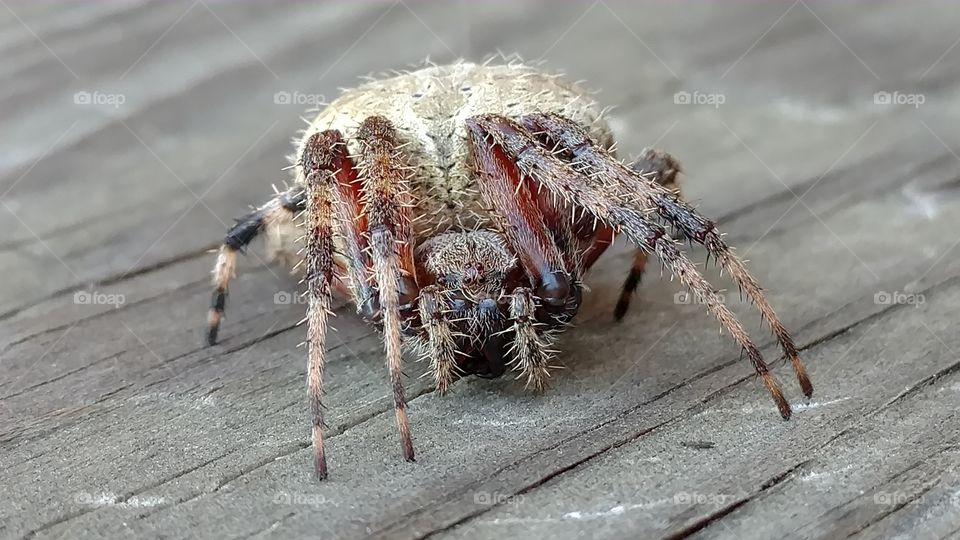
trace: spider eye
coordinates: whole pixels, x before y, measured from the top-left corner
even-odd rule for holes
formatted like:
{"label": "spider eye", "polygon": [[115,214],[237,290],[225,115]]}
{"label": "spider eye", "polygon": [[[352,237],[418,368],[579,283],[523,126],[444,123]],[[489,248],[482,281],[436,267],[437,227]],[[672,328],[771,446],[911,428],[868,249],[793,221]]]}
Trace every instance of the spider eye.
{"label": "spider eye", "polygon": [[462,281],[464,285],[474,285],[482,281],[483,281],[484,269],[483,265],[478,262],[473,262],[465,265],[462,274]]}

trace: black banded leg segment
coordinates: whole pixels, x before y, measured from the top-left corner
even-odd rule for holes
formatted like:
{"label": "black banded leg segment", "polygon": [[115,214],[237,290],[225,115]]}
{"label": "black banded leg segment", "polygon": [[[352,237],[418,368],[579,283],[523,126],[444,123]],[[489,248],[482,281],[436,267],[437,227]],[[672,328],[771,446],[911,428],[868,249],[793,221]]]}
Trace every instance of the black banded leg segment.
{"label": "black banded leg segment", "polygon": [[621,320],[625,315],[629,308],[632,296],[640,283],[645,269],[648,257],[648,253],[641,249],[637,249],[634,253],[632,266],[622,286],[622,290],[614,311],[614,315],[617,320]]}
{"label": "black banded leg segment", "polygon": [[413,256],[414,241],[409,216],[409,202],[408,169],[400,156],[394,127],[386,118],[376,116],[365,119],[357,131],[357,138],[361,144],[360,165],[365,212],[368,220],[367,239],[379,296],[380,318],[383,324],[385,352],[393,390],[396,422],[400,435],[404,459],[414,462],[414,452],[410,432],[402,379],[401,349],[402,325],[401,307],[412,304],[419,291],[414,279]]}
{"label": "black banded leg segment", "polygon": [[[663,228],[651,222],[644,212],[624,205],[622,201],[630,195],[603,175],[586,176],[570,164],[563,161],[533,136],[526,128],[507,118],[494,115],[471,118],[468,122],[469,129],[493,137],[495,141],[512,159],[522,173],[533,178],[571,204],[580,205],[602,221],[622,231],[642,249],[656,253],[660,259],[701,301],[744,350],[773,398],[782,416],[789,419],[791,410],[776,380],[769,371],[759,351],[736,318],[723,303],[721,298],[679,249]],[[586,143],[581,143],[568,153],[582,150]],[[530,127],[543,129],[535,123]]]}
{"label": "black banded leg segment", "polygon": [[654,212],[663,221],[677,228],[678,232],[688,239],[702,244],[727,272],[757,308],[763,318],[770,326],[786,356],[790,361],[803,392],[808,397],[812,395],[813,388],[792,338],[766,299],[761,289],[743,264],[724,242],[713,221],[702,216],[670,187],[680,169],[678,162],[667,153],[647,149],[636,166],[644,170],[642,174],[625,167],[608,152],[593,143],[584,130],[574,122],[555,114],[539,114],[525,117],[524,124],[529,128],[534,129],[566,151],[571,167],[586,176],[603,179],[609,191],[626,201],[634,211]]}
{"label": "black banded leg segment", "polygon": [[264,216],[262,210],[257,210],[237,220],[235,225],[228,232],[220,248],[213,272],[213,282],[214,290],[212,296],[208,319],[207,343],[212,346],[216,344],[221,320],[224,312],[229,281],[236,276],[236,265],[237,253],[242,251],[262,230],[264,223]]}
{"label": "black banded leg segment", "polygon": [[207,345],[216,345],[220,325],[225,309],[229,281],[236,276],[236,268],[237,254],[244,252],[247,245],[263,231],[273,213],[285,212],[294,215],[305,209],[305,192],[299,188],[293,188],[287,192],[281,193],[262,207],[236,220],[235,225],[229,229],[219,251],[213,274],[213,291],[208,318]]}

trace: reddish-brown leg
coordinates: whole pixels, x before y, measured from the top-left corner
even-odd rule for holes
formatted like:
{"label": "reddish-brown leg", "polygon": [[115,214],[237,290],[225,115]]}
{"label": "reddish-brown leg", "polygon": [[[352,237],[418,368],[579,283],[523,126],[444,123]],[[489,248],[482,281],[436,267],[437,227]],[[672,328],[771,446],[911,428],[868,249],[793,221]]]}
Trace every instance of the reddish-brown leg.
{"label": "reddish-brown leg", "polygon": [[309,301],[307,316],[308,372],[308,388],[312,417],[312,441],[314,452],[315,473],[318,479],[325,479],[328,473],[324,445],[323,432],[325,428],[322,389],[326,333],[332,304],[333,258],[333,208],[331,194],[334,189],[334,174],[331,164],[337,151],[343,153],[343,145],[337,146],[335,136],[329,133],[320,133],[312,136],[306,143],[301,160],[304,170],[307,197],[305,262],[306,266],[305,279],[307,286]]}
{"label": "reddish-brown leg", "polygon": [[358,309],[376,302],[376,292],[370,281],[372,263],[367,250],[367,240],[364,234],[367,228],[367,220],[362,201],[358,170],[348,155],[346,145],[340,132],[335,130],[328,130],[320,134],[331,141],[335,149],[327,166],[334,173],[335,183],[332,189],[333,209],[343,250],[342,258],[339,262],[344,268],[351,294]]}
{"label": "reddish-brown leg", "polygon": [[[581,265],[584,273],[590,269],[597,260],[606,250],[612,243],[614,239],[614,232],[613,228],[605,224],[597,223],[595,227],[591,226],[591,232],[586,234],[579,234],[578,236],[590,238],[590,242],[581,255]],[[594,218],[590,216],[591,220]]]}
{"label": "reddish-brown leg", "polygon": [[722,299],[678,248],[676,244],[659,225],[651,222],[644,212],[623,204],[624,198],[629,195],[601,175],[588,177],[555,155],[522,126],[507,118],[495,115],[470,118],[469,129],[483,136],[491,136],[496,144],[511,158],[522,173],[540,182],[544,187],[566,199],[568,203],[580,205],[602,221],[624,232],[639,246],[655,253],[701,301],[746,352],[756,371],[772,396],[782,416],[789,419],[791,410],[776,380],[770,372],[759,351],[740,323],[724,304]]}
{"label": "reddish-brown leg", "polygon": [[[560,325],[577,312],[580,297],[576,275],[571,275],[577,250],[569,217],[559,215],[558,208],[531,191],[529,181],[521,176],[516,167],[490,138],[474,130],[470,131],[470,143],[477,173],[476,178],[485,203],[492,208],[494,216],[530,280],[531,288],[519,288],[510,296],[510,314],[514,339],[511,351],[514,357],[513,365],[520,371],[520,377],[525,379],[527,387],[542,390],[546,385],[550,356],[548,348],[549,341],[542,331]],[[546,314],[545,320],[538,324],[536,313],[541,308]],[[555,237],[548,232],[562,226],[567,227]],[[566,252],[557,247],[557,239],[564,243]]]}
{"label": "reddish-brown leg", "polygon": [[641,166],[645,172],[638,173],[623,165],[608,152],[594,143],[582,128],[572,121],[555,114],[539,114],[526,117],[523,121],[528,128],[540,132],[566,152],[571,166],[583,175],[593,178],[602,178],[611,191],[625,200],[634,202],[630,205],[637,210],[655,212],[665,221],[674,226],[688,239],[703,244],[757,307],[763,319],[768,322],[782,349],[792,365],[804,394],[812,396],[813,388],[792,338],[768,302],[761,289],[742,263],[725,243],[712,221],[702,216],[669,187],[680,170],[677,161],[668,154],[653,150],[646,150],[641,158]]}
{"label": "reddish-brown leg", "polygon": [[489,138],[472,130],[470,134],[470,142],[477,173],[476,179],[485,202],[493,209],[493,214],[505,236],[514,249],[535,290],[535,294],[552,307],[565,308],[570,296],[571,278],[565,266],[562,254],[548,232],[555,224],[546,222],[542,213],[529,189],[528,182],[521,178],[514,164],[506,157],[501,148],[491,144]]}
{"label": "reddish-brown leg", "polygon": [[408,180],[409,169],[401,158],[394,127],[385,117],[373,116],[363,121],[356,136],[361,144],[360,166],[364,207],[368,222],[366,236],[379,295],[379,318],[382,322],[387,362],[393,389],[396,421],[400,434],[404,457],[409,461],[414,461],[414,453],[406,410],[406,403],[401,376],[401,308],[406,308],[416,300],[418,291],[413,260],[414,241],[409,214],[410,200]]}
{"label": "reddish-brown leg", "polygon": [[[308,313],[308,344],[309,350],[308,385],[313,415],[316,475],[322,479],[327,473],[322,436],[323,422],[321,401],[324,342],[331,300],[330,289],[334,273],[341,273],[348,279],[349,291],[358,307],[379,302],[376,288],[371,285],[369,278],[372,266],[365,236],[367,221],[362,200],[357,170],[349,156],[341,134],[334,129],[311,135],[305,145],[301,161],[309,201],[305,217],[306,233],[306,277],[310,302]],[[334,262],[332,236],[335,223],[344,252],[341,260]]]}

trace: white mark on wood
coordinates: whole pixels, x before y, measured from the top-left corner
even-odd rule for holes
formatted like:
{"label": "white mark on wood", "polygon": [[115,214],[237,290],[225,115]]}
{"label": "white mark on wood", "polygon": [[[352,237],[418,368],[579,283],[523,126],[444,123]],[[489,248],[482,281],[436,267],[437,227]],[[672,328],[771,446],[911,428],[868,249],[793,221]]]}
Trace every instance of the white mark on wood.
{"label": "white mark on wood", "polygon": [[796,404],[794,407],[794,410],[800,410],[813,409],[821,407],[827,406],[846,401],[851,399],[851,397],[845,397],[837,399],[824,402],[820,402],[812,401],[814,402]]}
{"label": "white mark on wood", "polygon": [[218,398],[211,395],[206,395],[195,399],[188,395],[169,392],[155,392],[137,395],[130,398],[127,401],[138,405],[148,403],[162,403],[168,405],[184,406],[193,409],[199,409],[218,406]]}
{"label": "white mark on wood", "polygon": [[81,493],[76,496],[76,501],[81,504],[99,507],[140,508],[159,506],[166,503],[166,497],[152,496],[142,497],[134,496],[124,500],[111,493],[99,493],[95,494],[87,493]]}
{"label": "white mark on wood", "polygon": [[596,512],[586,512],[578,511],[568,512],[557,518],[553,517],[537,518],[498,518],[483,522],[493,525],[503,525],[513,523],[555,523],[559,521],[589,521],[597,519],[604,519],[621,516],[632,510],[646,510],[660,506],[675,503],[673,498],[651,500],[647,502],[630,504],[625,505],[619,504],[609,509]]}
{"label": "white mark on wood", "polygon": [[836,476],[846,472],[855,468],[854,464],[851,464],[838,469],[826,471],[812,471],[800,477],[800,481],[805,482],[829,480]]}
{"label": "white mark on wood", "polygon": [[576,511],[567,512],[558,518],[553,517],[537,518],[498,518],[481,522],[492,525],[513,524],[546,523],[554,523],[564,521],[586,521],[611,518],[621,516],[632,510],[644,510],[675,503],[673,498],[663,498],[665,499],[653,500],[642,503],[637,503],[626,505],[619,505],[612,507],[607,510],[594,512]]}
{"label": "white mark on wood", "polygon": [[[586,513],[578,511],[565,513],[563,517],[565,519],[584,520],[603,518],[621,515],[627,511],[627,507],[621,505],[613,507],[606,511],[598,512],[588,512]],[[649,504],[636,504],[628,506],[630,509],[645,508],[649,506]]]}
{"label": "white mark on wood", "polygon": [[[766,405],[753,405],[737,408],[717,408],[707,409],[698,414],[738,413],[750,415],[769,410]],[[821,402],[814,401],[807,403],[800,403],[792,405],[793,410],[796,412],[828,406],[843,402],[852,399],[852,397],[845,397]]]}

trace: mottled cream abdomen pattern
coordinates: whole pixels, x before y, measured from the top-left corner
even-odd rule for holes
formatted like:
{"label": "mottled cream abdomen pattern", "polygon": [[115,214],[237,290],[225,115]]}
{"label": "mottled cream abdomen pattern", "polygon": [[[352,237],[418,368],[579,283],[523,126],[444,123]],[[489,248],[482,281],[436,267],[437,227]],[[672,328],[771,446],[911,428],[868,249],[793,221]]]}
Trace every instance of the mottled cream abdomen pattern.
{"label": "mottled cream abdomen pattern", "polygon": [[[473,176],[466,139],[465,119],[477,115],[494,113],[513,118],[536,112],[553,112],[561,114],[587,128],[595,140],[605,146],[610,146],[612,136],[599,107],[592,97],[556,76],[519,64],[488,66],[462,62],[452,65],[431,67],[385,79],[372,81],[346,92],[323,109],[313,121],[298,146],[296,156],[301,154],[303,141],[316,132],[331,129],[338,129],[346,137],[351,155],[360,153],[353,135],[365,117],[380,115],[389,119],[396,127],[405,158],[413,170],[410,177],[413,198],[422,218],[414,224],[420,241],[430,234],[456,228],[471,229],[488,223]],[[295,169],[296,182],[303,184],[302,172],[298,165]]]}

